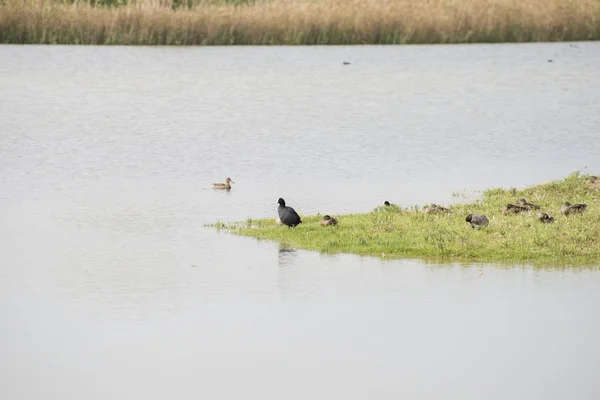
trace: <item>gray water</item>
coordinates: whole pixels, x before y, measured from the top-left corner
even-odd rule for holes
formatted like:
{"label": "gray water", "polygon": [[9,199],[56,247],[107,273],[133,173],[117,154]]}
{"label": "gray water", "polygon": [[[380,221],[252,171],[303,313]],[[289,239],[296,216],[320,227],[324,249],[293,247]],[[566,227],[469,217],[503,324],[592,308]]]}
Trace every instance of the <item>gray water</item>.
{"label": "gray water", "polygon": [[[387,200],[403,205],[461,201],[453,192],[475,193],[488,187],[519,187],[564,177],[575,170],[600,174],[600,43],[440,46],[168,48],[122,47],[0,46],[0,399],[399,399],[597,399],[600,395],[600,321],[600,273],[597,266],[573,270],[559,266],[441,264],[280,250],[278,244],[216,232],[204,224],[275,216],[279,196],[303,214],[366,212]],[[230,176],[235,182],[231,193],[213,191],[209,186]]]}

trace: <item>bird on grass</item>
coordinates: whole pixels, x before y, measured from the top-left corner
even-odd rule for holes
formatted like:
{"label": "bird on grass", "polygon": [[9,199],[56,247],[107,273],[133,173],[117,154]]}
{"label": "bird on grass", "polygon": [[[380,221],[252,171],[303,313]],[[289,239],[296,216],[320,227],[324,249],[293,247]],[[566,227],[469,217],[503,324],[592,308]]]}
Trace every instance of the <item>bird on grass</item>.
{"label": "bird on grass", "polygon": [[587,207],[587,204],[572,204],[568,202],[565,202],[560,208],[560,212],[565,216],[576,213],[583,213]]}
{"label": "bird on grass", "polygon": [[231,184],[229,183],[234,183],[228,176],[225,181],[225,183],[213,183],[212,186],[213,189],[226,190],[231,190]]}
{"label": "bird on grass", "polygon": [[302,223],[300,216],[296,212],[292,207],[286,206],[285,200],[279,197],[278,204],[279,204],[278,209],[278,213],[281,223],[289,227],[294,227]]}
{"label": "bird on grass", "polygon": [[478,227],[483,228],[488,226],[489,222],[488,218],[484,215],[476,214],[470,214],[466,217],[465,221],[470,223],[473,229],[478,228]]}
{"label": "bird on grass", "polygon": [[537,215],[537,219],[543,223],[553,223],[555,219],[548,214],[543,212],[539,212]]}
{"label": "bird on grass", "polygon": [[450,209],[440,206],[436,204],[432,204],[424,208],[425,213],[433,214],[434,213],[451,213],[452,211]]}
{"label": "bird on grass", "polygon": [[540,208],[540,206],[532,203],[526,202],[528,201],[524,198],[520,198],[516,203],[517,207],[518,206],[532,210],[539,210]]}
{"label": "bird on grass", "polygon": [[337,220],[336,219],[329,216],[330,215],[325,215],[321,221],[320,220],[320,225],[323,226],[334,226],[338,224]]}
{"label": "bird on grass", "polygon": [[401,211],[401,208],[397,205],[386,200],[383,204],[383,210],[396,212],[397,211]]}
{"label": "bird on grass", "polygon": [[503,212],[503,214],[507,214],[512,213],[516,214],[524,212],[528,212],[529,210],[528,208],[512,204],[507,204],[506,208]]}

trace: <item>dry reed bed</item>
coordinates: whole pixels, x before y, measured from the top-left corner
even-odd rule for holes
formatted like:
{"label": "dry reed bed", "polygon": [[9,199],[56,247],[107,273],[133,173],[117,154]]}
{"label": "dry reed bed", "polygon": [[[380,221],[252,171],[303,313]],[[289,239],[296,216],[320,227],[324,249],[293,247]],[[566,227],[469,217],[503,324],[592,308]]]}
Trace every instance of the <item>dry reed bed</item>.
{"label": "dry reed bed", "polygon": [[0,0],[0,43],[160,45],[201,45],[350,44],[449,43],[600,40],[600,0],[324,0],[318,1],[296,0],[276,0],[241,6],[222,4],[203,4],[191,9],[174,10],[154,4],[137,4],[113,8],[93,7],[85,3],[63,4],[47,0]]}

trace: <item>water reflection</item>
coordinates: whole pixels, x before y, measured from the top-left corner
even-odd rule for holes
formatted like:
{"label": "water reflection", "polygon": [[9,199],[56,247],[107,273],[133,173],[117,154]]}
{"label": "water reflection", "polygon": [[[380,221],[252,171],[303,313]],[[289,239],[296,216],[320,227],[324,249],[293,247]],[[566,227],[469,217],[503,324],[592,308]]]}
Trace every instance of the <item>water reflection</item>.
{"label": "water reflection", "polygon": [[278,253],[278,263],[280,267],[285,267],[294,264],[294,260],[296,259],[297,255],[297,251],[288,245],[286,244],[280,243]]}

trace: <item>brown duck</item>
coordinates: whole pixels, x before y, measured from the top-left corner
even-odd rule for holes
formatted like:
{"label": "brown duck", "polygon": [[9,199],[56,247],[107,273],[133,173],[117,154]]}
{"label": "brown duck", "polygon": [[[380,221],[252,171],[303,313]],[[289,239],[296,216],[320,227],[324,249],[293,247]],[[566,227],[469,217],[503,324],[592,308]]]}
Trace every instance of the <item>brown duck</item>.
{"label": "brown duck", "polygon": [[553,223],[555,219],[548,214],[543,212],[539,212],[537,215],[537,218],[540,222],[545,223]]}
{"label": "brown duck", "polygon": [[579,213],[583,213],[587,207],[587,204],[572,204],[568,202],[564,202],[560,209],[561,215],[562,213],[565,217],[571,214]]}
{"label": "brown duck", "polygon": [[231,184],[229,183],[234,183],[228,176],[225,181],[225,183],[213,183],[212,185],[213,189],[227,190],[231,190]]}
{"label": "brown duck", "polygon": [[432,204],[424,208],[425,213],[433,214],[436,213],[451,213],[452,211],[450,209],[440,206],[436,204]]}
{"label": "brown duck", "polygon": [[521,213],[525,213],[529,211],[529,209],[524,207],[512,204],[507,204],[506,208],[503,212],[504,215],[512,213],[515,214]]}
{"label": "brown duck", "polygon": [[338,224],[337,220],[336,219],[329,216],[330,215],[325,215],[321,221],[320,222],[321,226],[334,226]]}
{"label": "brown duck", "polygon": [[532,203],[526,202],[528,201],[524,198],[520,198],[516,203],[516,205],[521,207],[526,208],[530,210],[539,210],[540,208],[540,206]]}

